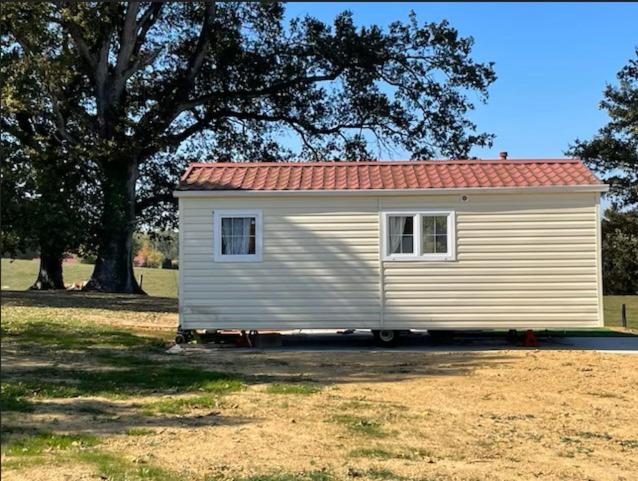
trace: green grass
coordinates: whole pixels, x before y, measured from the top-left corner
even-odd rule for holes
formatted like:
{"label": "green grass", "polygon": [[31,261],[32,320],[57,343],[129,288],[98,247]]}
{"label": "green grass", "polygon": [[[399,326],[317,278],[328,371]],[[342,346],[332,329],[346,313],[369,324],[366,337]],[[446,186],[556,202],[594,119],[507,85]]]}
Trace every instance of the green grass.
{"label": "green grass", "polygon": [[105,479],[109,481],[182,481],[184,478],[175,473],[160,467],[149,464],[140,465],[136,465],[115,454],[97,450],[78,453],[75,457],[76,460],[93,466],[101,479]]}
{"label": "green grass", "polygon": [[20,385],[13,383],[7,383],[3,382],[0,386],[0,412],[6,412],[10,411],[21,412],[30,412],[34,410],[33,404],[25,398],[28,394]]}
{"label": "green grass", "polygon": [[374,447],[372,448],[362,448],[351,451],[350,450],[349,457],[356,458],[364,458],[388,460],[389,459],[419,460],[431,455],[430,454],[422,450],[410,448],[398,451],[394,450],[390,451],[380,447]]}
{"label": "green grass", "polygon": [[394,453],[381,448],[363,448],[354,450],[349,452],[349,457],[360,458],[368,458],[381,459],[385,460],[392,459],[396,457]]}
{"label": "green grass", "polygon": [[[24,290],[29,288],[36,279],[39,264],[39,260],[14,260],[3,258],[1,262],[2,275],[1,280],[2,290]],[[167,297],[177,297],[178,281],[178,270],[143,268],[134,268],[135,275],[139,282],[141,274],[143,277],[143,288],[150,296]],[[75,263],[73,264],[63,264],[63,270],[64,282],[67,284],[80,283],[90,278],[94,265]]]}
{"label": "green grass", "polygon": [[346,414],[339,414],[331,417],[329,421],[343,426],[353,433],[359,435],[370,437],[383,437],[388,434],[382,430],[380,423],[364,417]]}
{"label": "green grass", "polygon": [[200,395],[194,397],[178,398],[174,397],[148,403],[141,408],[141,412],[145,415],[168,414],[184,414],[193,409],[212,409],[218,407],[219,403],[219,397],[214,395]]}
{"label": "green grass", "polygon": [[7,440],[3,445],[3,452],[9,456],[33,456],[42,454],[45,452],[66,450],[74,448],[85,448],[98,445],[100,442],[99,438],[90,435],[78,434],[61,434],[45,431],[40,431],[33,434],[26,434]]}
{"label": "green grass", "polygon": [[634,295],[635,296],[604,296],[604,311],[605,325],[613,327],[621,326],[621,305],[626,303],[626,310],[628,322],[628,327],[634,329],[638,329],[638,296]]}
{"label": "green grass", "polygon": [[235,479],[235,481],[331,481],[333,478],[331,474],[323,471],[314,471],[310,472],[297,474],[287,473],[268,474],[258,475]]}
{"label": "green grass", "polygon": [[390,470],[383,468],[372,468],[367,471],[367,476],[372,479],[377,480],[403,480],[404,478],[396,474]]}
{"label": "green grass", "polygon": [[140,427],[133,427],[126,430],[125,433],[128,436],[143,436],[152,435],[156,434],[156,431],[152,429]]}
{"label": "green grass", "polygon": [[321,386],[305,383],[272,383],[266,388],[266,392],[270,394],[289,394],[308,395],[316,393],[321,390]]}

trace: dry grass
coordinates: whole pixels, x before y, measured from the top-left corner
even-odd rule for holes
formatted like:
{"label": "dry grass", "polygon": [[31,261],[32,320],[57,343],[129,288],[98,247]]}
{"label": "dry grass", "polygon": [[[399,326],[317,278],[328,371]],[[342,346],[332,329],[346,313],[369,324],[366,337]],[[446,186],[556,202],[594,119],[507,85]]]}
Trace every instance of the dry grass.
{"label": "dry grass", "polygon": [[349,353],[255,352],[246,350],[193,348],[178,356],[166,355],[162,346],[171,334],[159,321],[172,314],[120,296],[80,297],[57,307],[47,307],[38,294],[3,298],[2,315],[2,449],[3,479],[10,480],[244,481],[451,480],[633,480],[638,472],[638,357],[577,351],[511,351],[472,353],[353,352]]}

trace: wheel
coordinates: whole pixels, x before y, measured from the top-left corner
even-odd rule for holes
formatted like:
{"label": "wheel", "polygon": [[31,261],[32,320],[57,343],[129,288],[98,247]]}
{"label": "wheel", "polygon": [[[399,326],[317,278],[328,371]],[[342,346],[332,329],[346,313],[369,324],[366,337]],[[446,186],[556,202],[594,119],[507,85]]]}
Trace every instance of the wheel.
{"label": "wheel", "polygon": [[183,344],[187,343],[187,339],[186,339],[185,335],[181,334],[177,334],[175,338],[175,343],[178,344]]}
{"label": "wheel", "polygon": [[193,339],[194,332],[190,330],[185,330],[180,328],[177,332],[175,339],[176,344],[183,344],[187,343]]}
{"label": "wheel", "polygon": [[373,330],[372,332],[375,340],[378,345],[386,347],[392,347],[397,345],[399,340],[400,335],[400,331],[396,330]]}

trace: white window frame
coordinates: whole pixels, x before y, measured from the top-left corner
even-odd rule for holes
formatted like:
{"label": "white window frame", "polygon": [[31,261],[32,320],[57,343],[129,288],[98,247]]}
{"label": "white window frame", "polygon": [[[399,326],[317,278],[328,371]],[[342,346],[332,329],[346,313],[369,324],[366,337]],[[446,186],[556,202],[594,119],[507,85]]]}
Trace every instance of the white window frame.
{"label": "white window frame", "polygon": [[[263,218],[261,210],[221,210],[213,212],[213,257],[215,262],[262,262],[263,240]],[[221,249],[221,220],[224,218],[232,218],[235,217],[255,217],[255,254],[236,255],[230,254],[222,254]]]}
{"label": "white window frame", "polygon": [[[451,210],[402,210],[390,211],[383,211],[382,236],[382,257],[384,261],[456,261],[456,230],[455,211]],[[430,216],[447,216],[447,253],[422,253],[422,218]],[[413,216],[414,234],[413,233],[414,248],[414,253],[410,254],[393,254],[389,252],[390,243],[389,238],[390,234],[389,229],[389,216]]]}

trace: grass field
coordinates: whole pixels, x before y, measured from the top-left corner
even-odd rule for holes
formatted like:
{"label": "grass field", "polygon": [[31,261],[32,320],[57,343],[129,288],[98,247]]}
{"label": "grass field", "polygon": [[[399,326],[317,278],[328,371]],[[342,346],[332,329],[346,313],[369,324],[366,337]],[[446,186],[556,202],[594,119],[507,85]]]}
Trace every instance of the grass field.
{"label": "grass field", "polygon": [[[23,290],[32,285],[36,278],[40,261],[34,260],[12,260],[3,258],[1,262],[1,282],[3,290]],[[178,283],[178,271],[166,269],[134,268],[138,282],[143,275],[143,288],[150,296],[169,297],[177,297]],[[75,263],[73,264],[64,264],[63,270],[64,280],[66,284],[80,283],[89,279],[94,265]]]}
{"label": "grass field", "polygon": [[74,292],[52,293],[12,291],[2,295],[1,404],[2,480],[15,481],[107,480],[112,481],[468,481],[484,480],[615,481],[633,479],[638,470],[638,373],[635,356],[571,351],[533,350],[490,352],[278,352],[192,346],[183,354],[166,354],[166,342],[174,335],[175,299]]}
{"label": "grass field", "polygon": [[[19,290],[26,289],[34,282],[38,267],[38,261],[2,259],[2,289]],[[140,279],[140,275],[144,275],[143,286],[149,295],[163,297],[177,297],[178,283],[178,270],[172,270],[141,268],[136,268],[135,272],[138,279]],[[620,320],[621,304],[625,303],[627,307],[627,315],[630,327],[638,330],[638,296],[605,296],[604,305],[605,325],[612,327],[620,326]],[[85,281],[90,276],[93,266],[85,264],[65,264],[64,269],[65,282],[70,283]]]}

